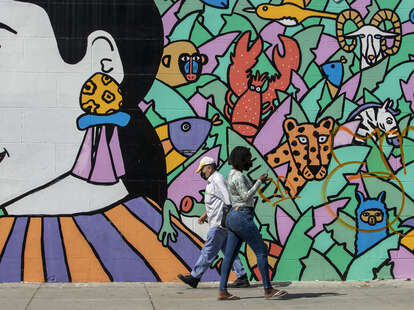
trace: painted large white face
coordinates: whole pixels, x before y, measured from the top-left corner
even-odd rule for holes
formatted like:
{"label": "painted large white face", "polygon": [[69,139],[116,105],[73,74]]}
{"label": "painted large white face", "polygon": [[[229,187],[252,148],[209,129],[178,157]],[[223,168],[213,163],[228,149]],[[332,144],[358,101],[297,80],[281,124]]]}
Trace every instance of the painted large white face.
{"label": "painted large white face", "polygon": [[0,154],[6,150],[8,154],[0,163],[0,205],[32,189],[48,182],[71,169],[82,141],[83,133],[76,129],[76,119],[82,112],[79,106],[79,94],[82,85],[92,73],[91,61],[85,57],[79,64],[69,65],[63,61],[59,53],[56,40],[48,16],[44,10],[37,6],[23,2],[1,1],[0,8]]}

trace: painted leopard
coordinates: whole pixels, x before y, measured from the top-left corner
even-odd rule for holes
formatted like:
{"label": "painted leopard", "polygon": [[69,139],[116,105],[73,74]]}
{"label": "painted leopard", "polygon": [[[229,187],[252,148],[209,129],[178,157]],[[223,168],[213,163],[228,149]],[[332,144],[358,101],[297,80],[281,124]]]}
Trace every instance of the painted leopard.
{"label": "painted leopard", "polygon": [[329,163],[331,158],[330,150],[330,146],[332,142],[331,132],[334,125],[334,120],[328,117],[316,124],[310,123],[298,124],[295,119],[291,118],[286,119],[283,125],[287,141],[277,148],[273,150],[266,155],[266,160],[272,168],[273,168],[289,163],[288,173],[285,181],[285,185],[291,197],[295,197],[302,189],[309,180],[322,180],[327,176]]}

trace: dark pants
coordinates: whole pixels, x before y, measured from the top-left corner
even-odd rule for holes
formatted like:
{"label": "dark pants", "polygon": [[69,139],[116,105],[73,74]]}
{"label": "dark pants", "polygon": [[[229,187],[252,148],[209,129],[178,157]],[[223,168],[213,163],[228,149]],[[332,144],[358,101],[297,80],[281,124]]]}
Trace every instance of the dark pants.
{"label": "dark pants", "polygon": [[258,229],[253,220],[254,214],[253,208],[247,207],[241,207],[236,211],[233,207],[227,216],[226,225],[229,229],[227,239],[225,254],[221,269],[220,290],[226,290],[229,275],[232,264],[238,253],[243,241],[245,241],[252,249],[256,255],[257,259],[257,262],[262,279],[264,288],[271,288],[268,269],[267,248],[262,238]]}

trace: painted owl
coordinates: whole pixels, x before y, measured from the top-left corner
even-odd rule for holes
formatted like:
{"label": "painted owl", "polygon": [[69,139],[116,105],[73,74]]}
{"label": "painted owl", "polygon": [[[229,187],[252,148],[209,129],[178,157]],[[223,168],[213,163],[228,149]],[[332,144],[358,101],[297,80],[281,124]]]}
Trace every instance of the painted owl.
{"label": "painted owl", "polygon": [[380,193],[376,199],[365,199],[361,192],[357,191],[356,197],[359,202],[359,206],[356,210],[356,224],[357,222],[356,247],[357,255],[360,255],[382,240],[387,237],[388,231],[386,227],[387,219],[387,210],[385,206],[385,200],[386,194],[384,191]]}

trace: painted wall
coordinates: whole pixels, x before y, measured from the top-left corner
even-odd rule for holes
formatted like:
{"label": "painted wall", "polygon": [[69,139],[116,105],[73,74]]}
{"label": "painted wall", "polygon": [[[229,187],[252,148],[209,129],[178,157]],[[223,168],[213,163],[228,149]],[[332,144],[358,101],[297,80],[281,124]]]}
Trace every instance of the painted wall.
{"label": "painted wall", "polygon": [[[68,1],[57,3],[30,0],[26,1],[1,1],[0,38],[0,275],[0,282],[34,281],[39,282],[176,281],[177,273],[188,273],[197,261],[209,225],[199,225],[196,220],[204,212],[203,193],[206,184],[195,171],[202,156],[208,155],[216,159],[223,176],[230,171],[227,156],[235,145],[247,146],[252,152],[255,164],[248,176],[254,179],[267,171],[272,180],[259,191],[255,210],[256,222],[269,249],[269,270],[274,281],[303,280],[364,280],[414,277],[414,127],[412,114],[414,110],[414,4],[409,0],[191,0],[100,1]],[[244,245],[239,254],[251,280],[260,280],[254,253]],[[221,252],[202,280],[218,280],[222,258]]]}

